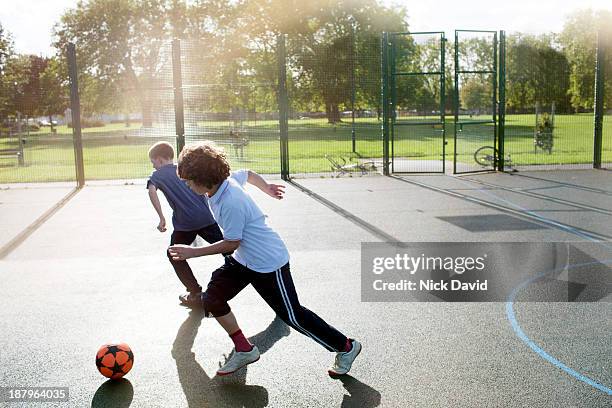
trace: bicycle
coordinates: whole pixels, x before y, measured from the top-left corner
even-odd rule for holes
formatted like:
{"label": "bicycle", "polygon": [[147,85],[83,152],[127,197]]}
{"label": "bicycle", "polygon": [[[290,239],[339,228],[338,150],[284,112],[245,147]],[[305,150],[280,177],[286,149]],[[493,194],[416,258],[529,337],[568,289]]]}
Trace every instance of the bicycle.
{"label": "bicycle", "polygon": [[[497,168],[497,158],[499,155],[498,150],[491,146],[483,146],[475,151],[474,156],[476,163],[484,167],[488,167]],[[514,171],[517,171],[512,168],[512,160],[510,155],[506,155],[504,158],[504,167],[508,167]]]}
{"label": "bicycle", "polygon": [[346,174],[350,175],[354,172],[361,172],[362,176],[367,174],[377,169],[376,165],[373,161],[369,161],[356,163],[351,163],[352,159],[353,158],[349,158],[349,163],[344,157],[340,157],[339,161],[328,155],[325,155],[325,157],[330,163],[332,172],[336,178]]}

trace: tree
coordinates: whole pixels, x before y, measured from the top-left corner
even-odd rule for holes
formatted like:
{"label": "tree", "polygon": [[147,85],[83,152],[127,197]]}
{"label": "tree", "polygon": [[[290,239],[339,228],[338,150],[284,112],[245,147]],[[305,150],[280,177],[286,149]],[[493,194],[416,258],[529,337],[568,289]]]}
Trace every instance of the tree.
{"label": "tree", "polygon": [[[609,32],[610,21],[612,21],[612,12],[603,10],[596,12],[590,9],[577,12],[569,16],[559,37],[560,42],[564,53],[567,57],[570,67],[570,84],[569,91],[572,107],[577,111],[588,109],[592,109],[594,96],[596,35],[599,30],[603,33]],[[608,83],[612,86],[612,79]]]}
{"label": "tree", "polygon": [[27,117],[48,116],[52,124],[51,114],[62,114],[67,106],[68,97],[67,92],[67,74],[61,70],[62,64],[56,59],[43,58],[38,56],[21,54],[12,56],[5,65],[3,69],[2,94],[5,99],[3,116],[20,114]]}
{"label": "tree", "polygon": [[78,61],[80,72],[80,86],[92,93],[84,92],[84,105],[89,107],[87,113],[125,110],[125,100],[130,99],[129,92],[133,92],[140,106],[143,118],[143,126],[150,127],[153,121],[152,110],[154,92],[150,89],[158,84],[171,85],[171,76],[167,75],[168,66],[171,66],[170,53],[163,47],[168,47],[167,40],[173,35],[182,35],[180,31],[186,29],[184,7],[184,2],[173,0],[93,0],[86,2],[79,2],[75,8],[67,11],[54,29],[56,39],[54,44],[62,58],[68,42],[76,42]]}
{"label": "tree", "polygon": [[546,34],[538,36],[530,35],[515,34],[508,37],[507,42],[507,59],[506,76],[507,80],[506,99],[509,112],[532,112],[537,104],[551,105],[554,101],[558,112],[568,112],[570,108],[569,89],[569,77],[570,73],[569,64],[565,55],[561,49],[556,35]]}
{"label": "tree", "polygon": [[40,113],[40,106],[41,90],[40,77],[47,65],[47,59],[33,55],[19,55],[9,63],[8,71],[11,72],[11,77],[14,85],[12,96],[14,109],[24,115],[30,117],[38,116]]}
{"label": "tree", "polygon": [[459,37],[459,67],[461,71],[489,71],[493,70],[494,57],[493,56],[493,38],[492,34],[483,34],[483,36],[463,38]]}
{"label": "tree", "polygon": [[238,9],[240,17],[240,31],[246,34],[245,48],[264,45],[269,51],[274,46],[277,35],[283,33],[288,35],[287,49],[288,59],[288,84],[293,110],[325,110],[328,121],[332,123],[340,121],[340,108],[350,108],[351,95],[352,69],[355,68],[355,82],[359,84],[356,97],[358,103],[379,105],[380,88],[377,84],[380,77],[380,32],[385,31],[403,31],[407,29],[405,21],[405,10],[401,8],[392,9],[381,6],[377,0],[331,1],[319,0],[303,2],[288,2],[284,0],[245,0]]}
{"label": "tree", "polygon": [[536,101],[549,106],[554,103],[556,111],[565,113],[570,111],[571,105],[571,101],[568,94],[568,90],[570,82],[570,69],[568,61],[566,57],[553,39],[544,37],[544,41],[540,43],[538,50],[537,69],[537,76],[535,81],[535,97]]}
{"label": "tree", "polygon": [[0,126],[9,113],[10,109],[10,82],[7,73],[7,67],[14,55],[14,47],[12,37],[3,27],[0,22]]}
{"label": "tree", "polygon": [[461,106],[469,110],[478,112],[483,111],[488,112],[491,110],[492,100],[492,92],[491,85],[483,82],[480,78],[472,76],[465,79],[465,83],[460,85],[460,92]]}
{"label": "tree", "polygon": [[[411,36],[396,36],[393,41],[395,50],[396,58],[395,68],[397,72],[428,73],[440,72],[441,42],[439,33]],[[413,76],[397,77],[397,99],[399,104],[408,109],[420,111],[424,115],[431,115],[432,111],[440,111],[440,75],[420,75]]]}
{"label": "tree", "polygon": [[[460,71],[473,71],[470,73],[463,73],[459,74],[459,83],[454,85],[459,87],[459,107],[473,111],[479,114],[483,111],[491,113],[493,101],[493,74],[476,73],[480,71],[494,71],[494,46],[493,35],[490,33],[483,33],[476,36],[469,34],[461,34],[458,39],[458,62]],[[454,62],[448,65],[454,69]],[[452,44],[453,49],[456,45]]]}
{"label": "tree", "polygon": [[52,58],[47,61],[46,67],[40,76],[40,86],[42,91],[40,96],[39,107],[39,114],[48,117],[52,133],[54,128],[52,115],[62,114],[69,105],[69,91],[68,76],[64,64],[56,58]]}
{"label": "tree", "polygon": [[[612,110],[612,25],[610,25],[608,20],[608,24],[603,26],[600,31],[601,39],[601,44],[604,48],[605,60],[603,61],[604,71],[604,108],[608,110]],[[612,18],[612,13],[610,13],[610,17]]]}
{"label": "tree", "polygon": [[359,100],[378,105],[380,97],[380,87],[375,85],[380,77],[380,32],[385,31],[407,31],[404,9],[391,10],[379,5],[378,1],[365,0],[350,2],[336,2],[319,12],[314,14],[302,30],[290,35],[290,44],[289,49],[295,63],[293,69],[298,78],[304,78],[306,84],[322,103],[329,123],[340,122],[340,107],[349,108],[351,99],[351,68],[355,66],[357,83],[367,85],[357,89]]}
{"label": "tree", "polygon": [[29,74],[31,69],[29,56],[15,54],[7,62],[4,69],[4,80],[3,93],[5,101],[4,105],[5,117],[15,116],[19,112],[22,114],[30,114],[29,109],[36,105],[32,104],[31,95],[28,99],[25,89],[31,79]]}

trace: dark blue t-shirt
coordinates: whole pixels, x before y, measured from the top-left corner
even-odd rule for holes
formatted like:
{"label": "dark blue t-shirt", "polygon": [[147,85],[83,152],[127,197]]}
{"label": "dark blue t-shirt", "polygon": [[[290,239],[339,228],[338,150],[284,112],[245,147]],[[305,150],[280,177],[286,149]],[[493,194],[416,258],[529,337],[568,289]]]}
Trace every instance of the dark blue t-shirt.
{"label": "dark blue t-shirt", "polygon": [[151,183],[158,189],[163,192],[170,206],[173,210],[172,222],[175,230],[182,231],[192,231],[197,230],[215,223],[208,204],[208,198],[195,193],[178,177],[176,165],[172,164],[168,164],[153,172],[150,177],[147,183],[147,189]]}

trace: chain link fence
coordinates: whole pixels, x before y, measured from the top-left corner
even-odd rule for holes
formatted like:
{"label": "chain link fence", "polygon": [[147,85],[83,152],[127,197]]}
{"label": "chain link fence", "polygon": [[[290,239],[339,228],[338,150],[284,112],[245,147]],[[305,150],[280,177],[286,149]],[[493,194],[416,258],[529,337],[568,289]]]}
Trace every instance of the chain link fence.
{"label": "chain link fence", "polygon": [[454,83],[455,96],[454,109],[455,118],[454,123],[454,173],[464,173],[486,169],[494,170],[494,162],[490,160],[480,160],[479,156],[485,158],[489,155],[493,155],[497,140],[497,108],[496,104],[498,87],[497,79],[498,59],[498,37],[496,32],[488,32],[457,30],[455,34]]}
{"label": "chain link fence", "polygon": [[68,94],[68,83],[57,79],[54,84],[54,89],[46,89],[43,82],[35,81],[25,84],[16,84],[10,95],[11,99],[11,109],[3,109],[0,113],[0,184],[64,181],[72,181],[76,180],[74,153]]}
{"label": "chain link fence", "polygon": [[[85,180],[110,179],[128,180],[145,178],[153,171],[146,152],[152,144],[163,139],[177,146],[210,139],[225,149],[233,168],[249,168],[264,174],[279,174],[284,164],[288,166],[285,176],[355,176],[381,172],[384,161],[381,35],[358,30],[349,19],[342,25],[315,34],[286,34],[285,52],[280,56],[277,36],[263,37],[251,42],[219,43],[201,40],[163,41],[151,45],[150,61],[125,69],[124,75],[109,75],[104,70],[78,69],[83,167]],[[474,159],[479,148],[495,145],[497,117],[494,101],[497,86],[505,86],[504,156],[506,169],[592,168],[594,164],[594,137],[595,41],[582,55],[593,62],[581,77],[593,92],[583,98],[591,102],[579,104],[571,95],[573,66],[554,36],[538,36],[516,33],[506,36],[506,84],[496,84],[495,33],[460,32],[455,62],[453,57],[454,41],[440,41],[439,34],[396,36],[392,47],[395,75],[389,96],[393,106],[390,146],[392,172],[402,172],[401,165],[415,164],[417,171],[438,171],[443,160],[455,157],[456,172],[479,170],[484,166]],[[61,66],[53,80],[41,77],[41,81],[14,91],[14,110],[0,112],[0,184],[76,180],[75,140],[73,133],[67,67]],[[612,43],[606,36],[605,45],[601,156],[602,167],[612,168]],[[288,98],[286,109],[279,104],[283,70]],[[447,61],[442,76],[441,57]],[[445,128],[447,145],[440,138]],[[286,136],[286,152],[281,146]],[[458,61],[457,79],[453,74]],[[440,51],[446,43],[446,55]]]}
{"label": "chain link fence", "polygon": [[445,40],[442,33],[397,33],[389,37],[388,51],[390,58],[390,91],[392,110],[390,129],[390,164],[392,173],[443,172],[445,168],[444,163],[445,147],[444,143],[445,117],[444,103],[445,73]]}
{"label": "chain link fence", "polygon": [[[81,73],[79,80],[80,101],[96,101],[96,97],[107,99],[106,109],[99,113],[90,111],[86,103],[81,103],[83,111],[81,115],[82,141],[85,179],[90,180],[110,179],[129,180],[147,177],[153,169],[147,154],[150,146],[159,141],[167,141],[175,145],[175,127],[173,91],[172,47],[170,42],[165,41],[151,47],[155,64],[144,64],[137,76],[125,76],[125,80],[116,83],[107,83],[102,73],[94,73],[92,83],[107,85],[101,90],[97,88],[90,91],[87,86],[89,80],[86,73]],[[120,54],[115,57],[120,61]],[[102,91],[108,92],[107,96]]]}
{"label": "chain link fence", "polygon": [[603,107],[604,113],[603,118],[602,141],[602,148],[601,159],[603,168],[612,169],[612,30],[608,30],[607,34],[605,34],[605,39],[601,44],[604,50],[603,79]]}
{"label": "chain link fence", "polygon": [[277,87],[278,75],[275,39],[267,39],[257,44],[249,44],[233,52],[211,49],[198,41],[182,41],[178,43],[180,47],[184,111],[185,143],[192,143],[209,139],[224,149],[232,168],[248,168],[263,174],[280,174],[279,119],[277,96]]}
{"label": "chain link fence", "polygon": [[[570,75],[573,68],[554,37],[536,37],[522,33],[515,33],[508,36],[507,41],[505,142],[504,146],[505,154],[510,157],[512,166],[519,169],[593,168],[593,142],[594,122],[592,106],[580,106],[572,104]],[[594,60],[596,48],[594,42],[585,57]]]}
{"label": "chain link fence", "polygon": [[376,171],[382,162],[380,78],[380,36],[364,33],[358,34],[348,21],[346,26],[332,32],[321,33],[322,37],[296,34],[287,36],[286,72],[289,104],[288,125],[288,150],[289,172],[292,177],[319,175],[365,174]]}

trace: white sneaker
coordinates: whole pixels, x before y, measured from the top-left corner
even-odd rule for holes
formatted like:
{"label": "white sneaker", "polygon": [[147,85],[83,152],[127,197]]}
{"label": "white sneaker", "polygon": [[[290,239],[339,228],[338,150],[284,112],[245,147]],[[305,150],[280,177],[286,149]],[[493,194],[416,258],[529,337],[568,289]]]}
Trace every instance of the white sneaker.
{"label": "white sneaker", "polygon": [[338,352],[336,355],[334,364],[328,371],[329,375],[332,376],[342,375],[346,374],[350,371],[352,364],[356,358],[361,352],[362,346],[357,340],[351,339],[350,341],[352,346],[351,350],[347,352]]}
{"label": "white sneaker", "polygon": [[223,376],[231,374],[237,371],[243,367],[254,362],[258,361],[260,357],[260,353],[257,347],[253,346],[252,350],[248,352],[237,352],[234,350],[233,354],[229,360],[217,371],[217,376]]}

